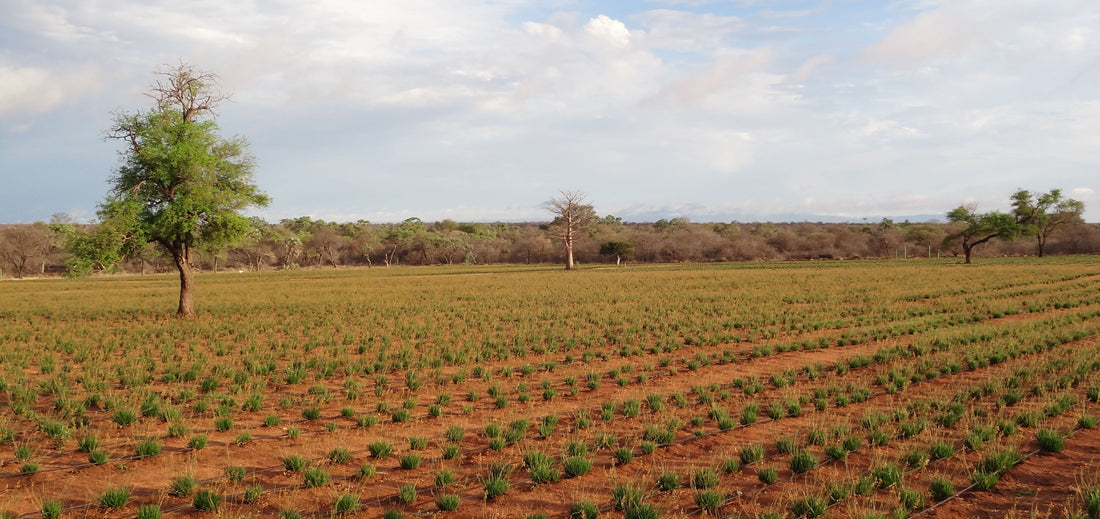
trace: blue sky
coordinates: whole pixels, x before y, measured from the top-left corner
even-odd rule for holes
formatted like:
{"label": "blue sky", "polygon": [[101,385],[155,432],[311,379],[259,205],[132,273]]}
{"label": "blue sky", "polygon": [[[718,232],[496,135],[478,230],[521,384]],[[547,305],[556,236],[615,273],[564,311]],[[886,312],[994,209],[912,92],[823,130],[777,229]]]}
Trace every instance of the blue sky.
{"label": "blue sky", "polygon": [[0,0],[0,222],[45,220],[58,211],[91,220],[117,162],[118,144],[102,139],[113,112],[148,109],[146,93],[158,67],[183,61],[217,74],[234,99],[219,109],[222,132],[246,136],[258,161],[255,180],[275,201],[256,213],[272,221],[305,215],[330,220],[547,220],[542,203],[561,189],[583,190],[599,212],[639,220],[686,216],[695,221],[761,220],[830,215],[852,218],[941,214],[964,202],[981,210],[1006,209],[1012,191],[1060,189],[1087,204],[1086,220],[1100,220],[1100,4],[1094,0],[705,1],[350,0],[221,2]]}

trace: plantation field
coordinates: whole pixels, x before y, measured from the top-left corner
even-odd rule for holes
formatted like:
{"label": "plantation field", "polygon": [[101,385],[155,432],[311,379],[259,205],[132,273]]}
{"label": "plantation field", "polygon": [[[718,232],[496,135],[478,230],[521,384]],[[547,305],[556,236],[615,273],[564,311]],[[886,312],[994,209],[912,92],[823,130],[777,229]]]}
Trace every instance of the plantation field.
{"label": "plantation field", "polygon": [[174,318],[178,284],[174,276],[0,282],[0,511],[12,517],[328,517],[340,513],[385,517],[734,517],[1100,517],[1100,257],[988,260],[968,267],[949,260],[650,265],[563,271],[558,267],[420,267],[201,275],[194,320]]}

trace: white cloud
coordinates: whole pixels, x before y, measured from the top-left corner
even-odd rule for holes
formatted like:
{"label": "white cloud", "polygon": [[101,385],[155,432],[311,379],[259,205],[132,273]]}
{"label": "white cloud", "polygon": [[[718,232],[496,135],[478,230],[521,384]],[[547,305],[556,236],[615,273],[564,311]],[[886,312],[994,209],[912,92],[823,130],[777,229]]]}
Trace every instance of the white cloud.
{"label": "white cloud", "polygon": [[31,115],[47,111],[65,103],[73,101],[94,91],[97,87],[96,74],[90,69],[67,73],[58,74],[42,68],[32,67],[21,67],[0,65],[0,118],[16,115]]}

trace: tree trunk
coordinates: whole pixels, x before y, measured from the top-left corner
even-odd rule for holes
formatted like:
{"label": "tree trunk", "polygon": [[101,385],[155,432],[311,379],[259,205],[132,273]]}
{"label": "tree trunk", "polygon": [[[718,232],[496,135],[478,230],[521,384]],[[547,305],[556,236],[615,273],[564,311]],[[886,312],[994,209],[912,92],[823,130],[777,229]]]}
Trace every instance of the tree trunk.
{"label": "tree trunk", "polygon": [[971,257],[973,246],[968,244],[964,242],[962,246],[963,246],[965,261],[964,259],[964,264],[971,264]]}
{"label": "tree trunk", "polygon": [[574,268],[573,246],[572,241],[567,239],[565,246],[566,250],[566,263],[565,270],[573,270]]}
{"label": "tree trunk", "polygon": [[185,244],[173,244],[173,256],[180,275],[180,287],[179,304],[177,315],[181,317],[189,317],[194,315],[194,295],[193,291],[194,285],[195,269],[191,261],[192,252],[190,247]]}
{"label": "tree trunk", "polygon": [[1037,234],[1038,250],[1038,257],[1042,258],[1044,254],[1045,237],[1040,233],[1038,236]]}

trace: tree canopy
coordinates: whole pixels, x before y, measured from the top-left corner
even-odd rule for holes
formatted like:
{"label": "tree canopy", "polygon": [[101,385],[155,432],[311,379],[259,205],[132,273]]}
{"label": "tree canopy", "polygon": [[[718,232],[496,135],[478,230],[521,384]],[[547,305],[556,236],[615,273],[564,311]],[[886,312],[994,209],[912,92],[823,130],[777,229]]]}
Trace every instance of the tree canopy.
{"label": "tree canopy", "polygon": [[76,241],[73,251],[77,258],[73,265],[77,273],[86,272],[96,265],[111,265],[121,257],[140,253],[146,243],[157,243],[173,258],[179,271],[181,285],[178,315],[193,315],[194,252],[198,246],[208,250],[226,247],[252,230],[251,221],[240,212],[251,206],[266,206],[270,199],[251,181],[255,162],[243,137],[224,138],[218,135],[215,108],[228,97],[216,91],[217,76],[184,64],[175,67],[160,73],[149,94],[156,105],[145,112],[117,114],[107,136],[125,143],[118,171],[109,178],[110,193],[97,212],[100,223],[95,234]]}
{"label": "tree canopy", "polygon": [[571,271],[574,267],[574,246],[576,241],[582,233],[594,225],[597,219],[597,215],[592,205],[587,203],[585,195],[581,191],[571,190],[561,190],[558,195],[546,202],[546,208],[555,218],[548,227],[548,231],[552,237],[563,245],[565,256],[565,269]]}

